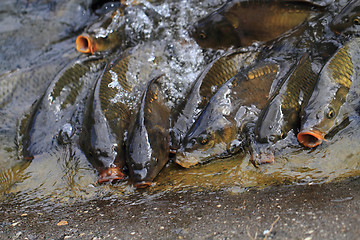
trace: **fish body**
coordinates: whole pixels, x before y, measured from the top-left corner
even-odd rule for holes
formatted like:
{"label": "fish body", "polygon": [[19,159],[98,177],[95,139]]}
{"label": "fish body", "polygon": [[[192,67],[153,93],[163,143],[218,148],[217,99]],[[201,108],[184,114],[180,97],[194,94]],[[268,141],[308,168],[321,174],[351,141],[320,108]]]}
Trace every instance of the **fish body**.
{"label": "fish body", "polygon": [[171,131],[171,149],[178,149],[180,143],[187,132],[215,92],[228,80],[243,68],[253,62],[255,53],[253,52],[244,52],[231,50],[209,64],[199,76],[185,99],[183,104],[178,108],[182,109],[177,112],[176,119]]}
{"label": "fish body", "polygon": [[105,15],[97,22],[92,25],[86,29],[84,33],[78,36],[76,40],[76,48],[78,52],[84,53],[88,53],[93,54],[97,52],[112,50],[121,45],[124,40],[125,36],[124,32],[125,24],[125,20],[123,16],[123,11],[122,7],[120,7],[112,12],[110,12]]}
{"label": "fish body", "polygon": [[312,67],[312,60],[309,54],[305,54],[294,69],[286,76],[287,78],[278,88],[275,92],[265,108],[261,112],[255,127],[255,134],[258,141],[266,143],[270,142],[274,143],[279,140],[285,138],[288,132],[292,129],[297,130],[300,119],[300,110],[302,103],[310,97],[316,82],[318,74]]}
{"label": "fish body", "polygon": [[333,131],[345,121],[351,114],[355,113],[359,103],[359,82],[360,44],[360,38],[354,38],[348,42],[336,52],[332,58],[328,61],[321,71],[320,75],[312,95],[304,109],[301,116],[301,130],[297,136],[299,142],[307,147],[315,147],[322,143],[326,136]]}
{"label": "fish body", "polygon": [[352,1],[351,1],[343,8],[339,14],[334,17],[330,24],[330,29],[336,33],[351,33],[358,32],[360,29],[360,3],[358,0],[354,0]]}
{"label": "fish body", "polygon": [[183,145],[176,157],[176,162],[184,167],[189,167],[209,160],[215,157],[222,157],[227,156],[236,152],[241,144],[241,140],[238,136],[239,131],[248,120],[252,118],[254,110],[251,108],[257,108],[261,109],[266,103],[271,86],[278,73],[279,69],[278,65],[274,63],[266,63],[246,71],[241,71],[234,76],[223,85],[210,100],[206,107],[184,138]]}
{"label": "fish body", "polygon": [[34,105],[34,110],[27,119],[24,119],[20,128],[20,135],[23,135],[23,154],[25,159],[31,159],[43,153],[54,153],[59,146],[75,141],[73,138],[77,137],[80,133],[82,117],[85,110],[83,102],[87,100],[89,90],[95,82],[101,71],[100,70],[104,65],[103,60],[95,58],[84,58],[73,62],[60,71],[59,73],[50,84],[42,97]]}
{"label": "fish body", "polygon": [[269,41],[278,37],[284,33],[297,26],[309,18],[313,12],[319,9],[319,6],[306,1],[283,1],[285,0],[274,1],[262,0],[258,1],[237,0],[233,1],[229,1],[223,6],[206,17],[198,21],[190,30],[191,35],[201,47],[208,48],[227,48],[231,46],[238,47],[251,45],[254,41]]}
{"label": "fish body", "polygon": [[154,179],[169,160],[169,151],[170,137],[169,133],[170,123],[170,109],[166,106],[159,82],[162,77],[162,75],[151,80],[148,85],[143,94],[133,126],[129,130],[129,135],[127,143],[127,163],[132,180],[136,188],[143,188],[151,185]]}
{"label": "fish body", "polygon": [[122,169],[125,164],[125,143],[124,138],[129,124],[129,120],[131,116],[131,112],[126,104],[119,99],[115,100],[116,96],[122,96],[119,98],[124,98],[133,88],[128,84],[126,74],[131,54],[127,52],[109,64],[103,74],[98,80],[92,95],[88,102],[88,109],[86,113],[81,141],[81,148],[89,160],[98,171],[100,175],[99,179],[99,183],[121,179],[124,177]]}

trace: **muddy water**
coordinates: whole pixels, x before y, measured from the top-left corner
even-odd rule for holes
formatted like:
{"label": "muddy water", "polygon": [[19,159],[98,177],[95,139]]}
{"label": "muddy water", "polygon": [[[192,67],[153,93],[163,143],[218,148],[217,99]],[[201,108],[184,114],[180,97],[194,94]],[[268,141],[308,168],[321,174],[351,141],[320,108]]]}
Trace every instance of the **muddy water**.
{"label": "muddy water", "polygon": [[[126,181],[111,185],[96,185],[97,173],[89,163],[76,142],[37,156],[32,162],[22,160],[22,147],[19,134],[21,121],[32,109],[33,104],[44,92],[57,73],[70,61],[80,56],[75,50],[75,37],[89,24],[97,19],[89,1],[74,0],[70,1],[23,1],[1,1],[0,6],[0,46],[1,53],[0,80],[1,88],[0,117],[0,198],[3,203],[45,205],[55,203],[71,203],[84,200],[103,199],[121,199],[129,203],[137,203],[160,197],[167,192],[206,191],[227,191],[233,193],[242,193],[250,187],[264,187],[269,185],[322,183],[353,176],[360,176],[360,118],[355,115],[348,126],[317,148],[309,150],[298,145],[296,138],[292,133],[288,135],[289,146],[277,151],[275,163],[255,168],[249,161],[249,155],[245,153],[226,159],[219,159],[207,164],[188,169],[184,169],[172,163],[168,164],[149,189],[139,191],[135,189]],[[221,52],[200,49],[189,37],[186,30],[190,23],[195,21],[220,5],[223,1],[210,0],[204,1],[200,4],[196,1],[172,1],[137,1],[144,4],[145,8],[133,8],[128,11],[129,21],[126,27],[129,37],[123,47],[135,46],[139,44],[145,48],[132,64],[131,77],[135,80],[142,79],[144,84],[154,70],[161,70],[168,79],[166,86],[169,105],[174,108],[181,101],[189,87],[203,68]],[[345,1],[334,2],[332,11],[338,11]],[[150,16],[156,16],[156,22]]]}

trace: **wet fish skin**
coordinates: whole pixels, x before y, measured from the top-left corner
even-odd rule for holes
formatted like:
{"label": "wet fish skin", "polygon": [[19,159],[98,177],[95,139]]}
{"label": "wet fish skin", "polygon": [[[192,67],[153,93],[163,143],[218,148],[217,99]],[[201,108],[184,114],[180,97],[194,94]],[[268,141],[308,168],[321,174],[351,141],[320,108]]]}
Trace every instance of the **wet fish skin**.
{"label": "wet fish skin", "polygon": [[300,119],[299,115],[302,103],[310,97],[316,83],[318,72],[312,68],[313,60],[309,54],[305,54],[294,68],[290,71],[285,80],[278,88],[273,95],[272,99],[268,103],[266,107],[262,110],[255,126],[255,134],[258,141],[265,143],[271,142],[274,143],[286,137],[288,132],[292,129],[297,130]]}
{"label": "wet fish skin", "polygon": [[354,114],[359,103],[359,71],[358,66],[360,62],[360,38],[354,38],[341,47],[327,63],[321,71],[320,75],[313,93],[307,105],[305,106],[301,116],[301,130],[297,136],[299,142],[306,147],[315,147],[322,143],[330,132],[340,125],[352,114]]}
{"label": "wet fish skin", "polygon": [[262,0],[258,1],[238,0],[233,1],[229,1],[220,8],[204,18],[200,20],[189,29],[190,34],[202,48],[222,48],[248,46],[257,41],[269,41],[274,39],[297,26],[309,18],[313,12],[321,9],[321,6],[316,5],[306,1],[287,1],[283,0],[275,1]]}
{"label": "wet fish skin", "polygon": [[[121,179],[125,178],[122,169],[125,164],[125,146],[124,137],[129,125],[129,120],[131,113],[127,106],[120,101],[112,101],[119,92],[125,93],[131,91],[131,87],[127,82],[126,73],[131,55],[129,52],[125,52],[123,55],[117,58],[104,70],[103,75],[99,78],[91,98],[89,98],[87,110],[82,133],[80,146],[87,157],[92,164],[99,172],[99,183]],[[116,81],[122,87],[121,90],[111,87],[110,83]]]}
{"label": "wet fish skin", "polygon": [[253,52],[245,52],[237,50],[230,50],[209,64],[199,76],[190,91],[185,98],[183,104],[178,107],[173,117],[175,120],[171,130],[171,147],[173,150],[178,149],[181,141],[195,120],[199,115],[218,88],[237,73],[241,69],[252,63],[257,53]]}
{"label": "wet fish skin", "polygon": [[132,180],[136,188],[144,188],[150,186],[154,179],[169,160],[169,151],[170,137],[169,133],[170,123],[170,110],[165,104],[159,81],[162,77],[161,75],[151,80],[148,85],[143,94],[139,109],[133,126],[129,130],[129,135],[127,145],[127,163]]}
{"label": "wet fish skin", "polygon": [[333,32],[338,33],[350,33],[359,32],[360,28],[360,2],[356,0],[352,0],[354,1],[351,1],[343,8],[339,14],[335,16],[330,24],[330,27]]}
{"label": "wet fish skin", "polygon": [[[84,108],[81,103],[87,99],[88,88],[94,84],[95,80],[99,73],[96,65],[101,66],[103,60],[96,58],[90,58],[86,57],[72,62],[61,71],[59,73],[50,84],[43,96],[33,105],[33,109],[27,118],[23,119],[18,133],[22,136],[23,153],[24,159],[33,159],[34,157],[43,153],[52,153],[57,151],[56,149],[63,144],[74,142],[73,136],[78,136],[81,126],[78,119],[81,119]],[[61,133],[65,125],[70,126],[68,141],[61,141]]]}
{"label": "wet fish skin", "polygon": [[123,18],[123,5],[117,9],[104,15],[99,21],[91,25],[85,30],[83,34],[79,35],[76,40],[76,48],[78,52],[84,53],[88,53],[93,54],[97,52],[107,51],[112,50],[116,48],[121,45],[125,38],[124,28],[125,26],[125,20],[121,18]]}
{"label": "wet fish skin", "polygon": [[184,139],[183,144],[176,157],[176,162],[183,167],[188,167],[211,160],[212,158],[228,156],[237,152],[241,148],[242,140],[238,138],[239,134],[246,123],[252,119],[257,108],[262,109],[266,103],[271,86],[278,73],[279,69],[278,65],[274,63],[266,63],[249,70],[247,73],[242,71],[238,73],[224,84],[211,99],[207,106],[196,121],[192,126]]}

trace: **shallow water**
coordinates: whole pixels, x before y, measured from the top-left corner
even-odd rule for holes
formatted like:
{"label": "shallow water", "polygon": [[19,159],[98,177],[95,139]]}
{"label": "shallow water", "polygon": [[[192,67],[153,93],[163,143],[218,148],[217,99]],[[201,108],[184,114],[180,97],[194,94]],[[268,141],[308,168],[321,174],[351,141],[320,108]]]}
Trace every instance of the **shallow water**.
{"label": "shallow water", "polygon": [[[52,151],[39,154],[32,162],[22,160],[22,145],[19,137],[21,122],[25,115],[30,113],[34,101],[39,99],[55,76],[67,63],[81,55],[75,51],[75,37],[88,25],[98,17],[91,12],[88,1],[75,0],[65,3],[45,1],[7,1],[0,3],[1,34],[0,41],[1,62],[0,73],[1,94],[0,111],[0,198],[3,203],[32,204],[69,203],[83,200],[102,199],[123,199],[131,204],[159,197],[165,192],[208,191],[222,190],[234,193],[240,193],[251,187],[262,187],[274,184],[310,184],[327,182],[341,178],[360,175],[360,117],[353,116],[349,125],[326,142],[314,149],[306,149],[297,144],[296,136],[289,134],[288,139],[291,145],[277,152],[275,163],[255,168],[249,161],[249,155],[245,153],[226,159],[220,159],[189,169],[184,169],[171,162],[166,166],[149,189],[137,190],[126,181],[112,185],[96,185],[97,173],[80,150],[77,143],[62,146]],[[165,74],[167,81],[163,83],[165,87],[169,106],[173,108],[181,101],[191,84],[206,65],[221,52],[200,49],[187,33],[187,26],[219,6],[225,1],[207,0],[199,4],[198,1],[167,1],[137,1],[145,4],[143,8],[130,8],[128,12],[129,20],[125,28],[130,37],[124,45],[140,48],[130,64],[129,77],[135,84],[144,85],[157,70]],[[344,6],[344,1],[335,2],[332,9],[339,12],[339,6]],[[156,22],[149,16],[155,16]],[[134,98],[138,95],[134,90]],[[149,9],[154,13],[149,15]]]}

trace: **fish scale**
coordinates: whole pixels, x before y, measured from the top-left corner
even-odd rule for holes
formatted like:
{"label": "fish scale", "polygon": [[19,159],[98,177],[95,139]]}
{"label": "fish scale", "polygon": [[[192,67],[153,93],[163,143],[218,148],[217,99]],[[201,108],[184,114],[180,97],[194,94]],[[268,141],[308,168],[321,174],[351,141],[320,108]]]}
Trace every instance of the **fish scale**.
{"label": "fish scale", "polygon": [[332,71],[332,79],[338,83],[348,88],[350,88],[350,87],[352,83],[352,79],[351,78],[354,72],[353,69],[353,64],[348,52],[348,47],[343,47],[345,48],[341,48],[337,55],[330,61],[330,68]]}
{"label": "fish scale", "polygon": [[[130,92],[132,88],[127,81],[126,74],[130,58],[130,55],[123,58],[121,58],[110,67],[104,74],[101,81],[100,86],[99,97],[102,109],[107,119],[110,121],[114,119],[126,119],[130,116],[130,112],[127,106],[121,102],[119,100],[115,102],[110,100],[115,98],[115,97],[119,92]],[[111,70],[117,74],[117,81],[122,88],[123,89],[118,89],[115,87],[109,87],[109,84],[114,80],[110,72]]]}
{"label": "fish scale", "polygon": [[205,78],[202,82],[200,89],[200,95],[205,96],[201,105],[204,105],[204,102],[209,100],[210,93],[213,92],[211,88],[214,86],[220,86],[237,73],[239,69],[239,67],[243,61],[243,56],[240,54],[233,54],[225,58],[221,58],[216,62],[214,64],[207,74]]}
{"label": "fish scale", "polygon": [[291,76],[289,80],[289,83],[287,87],[286,94],[284,94],[283,99],[284,104],[281,105],[283,112],[287,110],[292,109],[296,111],[299,111],[302,102],[300,98],[301,91],[304,95],[304,98],[307,99],[309,95],[312,91],[315,83],[317,75],[313,71],[311,67],[311,62],[308,60],[306,60],[305,63],[300,65],[297,69]]}
{"label": "fish scale", "polygon": [[[64,73],[59,80],[55,85],[50,95],[52,97],[52,101],[53,103],[56,99],[56,98],[60,96],[62,91],[63,91],[65,86],[66,86],[71,89],[70,95],[75,96],[78,94],[72,92],[77,90],[81,84],[80,80],[83,75],[85,75],[90,69],[90,65],[77,63],[76,65],[75,65],[71,68],[65,71]],[[73,101],[68,101],[71,102]]]}

